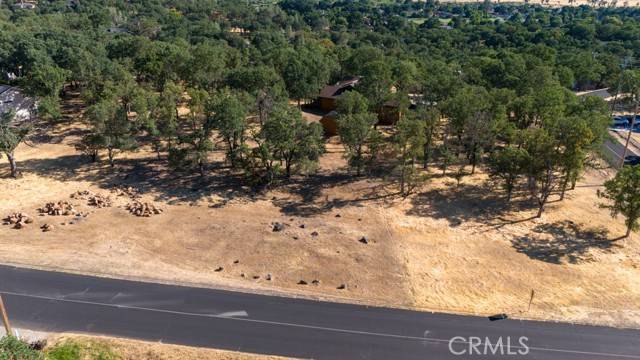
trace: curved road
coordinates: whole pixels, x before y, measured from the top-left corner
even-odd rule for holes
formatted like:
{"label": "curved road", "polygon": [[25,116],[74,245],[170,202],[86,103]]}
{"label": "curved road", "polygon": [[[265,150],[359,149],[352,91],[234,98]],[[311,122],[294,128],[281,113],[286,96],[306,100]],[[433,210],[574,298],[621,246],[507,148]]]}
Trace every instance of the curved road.
{"label": "curved road", "polygon": [[25,269],[0,265],[0,289],[14,326],[43,331],[91,333],[194,346],[226,349],[246,352],[320,359],[472,359],[499,358],[546,359],[640,359],[640,331],[529,321],[507,320],[491,321],[487,318],[430,313],[325,302],[206,289],[137,282]]}

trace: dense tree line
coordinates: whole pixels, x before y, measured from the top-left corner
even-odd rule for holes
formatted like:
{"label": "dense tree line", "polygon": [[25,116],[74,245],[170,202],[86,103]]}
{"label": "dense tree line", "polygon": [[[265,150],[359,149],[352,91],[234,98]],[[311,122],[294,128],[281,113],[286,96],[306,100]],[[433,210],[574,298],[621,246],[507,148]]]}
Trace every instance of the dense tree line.
{"label": "dense tree line", "polygon": [[[227,167],[244,173],[252,185],[313,171],[325,147],[320,126],[303,121],[298,107],[314,99],[323,86],[354,75],[361,78],[354,91],[344,94],[338,104],[338,131],[356,177],[389,160],[380,151],[393,151],[391,172],[402,194],[408,194],[424,179],[425,169],[437,165],[444,174],[454,174],[458,180],[486,162],[493,177],[502,183],[509,200],[515,190],[525,187],[542,212],[551,192],[563,193],[574,186],[592,153],[603,140],[610,110],[599,98],[577,98],[572,92],[607,86],[619,92],[628,92],[626,79],[638,77],[636,67],[640,49],[640,9],[569,7],[553,9],[530,5],[482,4],[446,4],[406,1],[395,2],[308,0],[284,0],[275,4],[226,0],[58,1],[41,2],[35,10],[12,9],[8,3],[0,5],[0,69],[5,78],[39,99],[39,116],[54,121],[61,117],[60,102],[66,91],[79,91],[87,107],[83,117],[92,131],[76,146],[97,162],[103,153],[114,167],[118,153],[148,144],[174,168],[207,174],[210,151],[224,148]],[[379,110],[391,101],[403,116],[390,134],[376,127]]]}

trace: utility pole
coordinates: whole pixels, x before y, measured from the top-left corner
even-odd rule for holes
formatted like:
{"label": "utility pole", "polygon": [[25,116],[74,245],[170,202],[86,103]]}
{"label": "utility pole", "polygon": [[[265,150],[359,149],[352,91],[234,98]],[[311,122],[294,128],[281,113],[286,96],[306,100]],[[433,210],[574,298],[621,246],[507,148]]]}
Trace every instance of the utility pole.
{"label": "utility pole", "polygon": [[1,294],[0,297],[0,312],[2,316],[2,320],[6,331],[6,335],[9,336],[13,335],[13,334],[9,321],[8,317],[2,298]]}

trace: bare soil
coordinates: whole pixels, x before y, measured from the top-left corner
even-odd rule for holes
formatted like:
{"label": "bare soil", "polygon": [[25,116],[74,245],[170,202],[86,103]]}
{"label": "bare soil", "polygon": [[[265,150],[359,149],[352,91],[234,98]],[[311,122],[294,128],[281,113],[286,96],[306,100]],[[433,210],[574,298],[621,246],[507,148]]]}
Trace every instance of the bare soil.
{"label": "bare soil", "polygon": [[[202,180],[197,174],[172,173],[149,148],[118,156],[115,169],[102,162],[94,165],[72,147],[82,134],[82,127],[75,122],[48,127],[28,145],[21,145],[16,154],[23,176],[16,180],[8,178],[8,164],[0,164],[0,217],[23,211],[35,220],[20,230],[0,225],[0,262],[98,275],[288,294],[389,306],[486,315],[505,312],[515,317],[567,321],[633,327],[640,327],[640,236],[617,239],[624,231],[622,219],[611,219],[607,211],[598,207],[596,192],[612,173],[604,170],[591,170],[563,202],[553,201],[541,219],[532,219],[535,211],[523,193],[508,205],[500,189],[488,183],[483,173],[465,177],[459,188],[454,180],[434,169],[431,178],[416,194],[404,199],[398,196],[396,187],[380,179],[353,178],[345,168],[342,148],[335,138],[331,139],[316,176],[294,179],[275,190],[253,193],[222,165],[222,151],[212,155],[211,174]],[[36,210],[48,202],[69,201],[77,212],[88,216],[39,216]],[[125,207],[134,200],[151,204],[164,211],[147,217],[134,216]],[[88,200],[69,195],[84,190],[110,197],[112,207],[90,207]],[[139,190],[140,198],[126,194],[129,187]],[[41,225],[54,225],[52,231],[42,232]],[[273,231],[275,222],[284,224],[282,231]]]}

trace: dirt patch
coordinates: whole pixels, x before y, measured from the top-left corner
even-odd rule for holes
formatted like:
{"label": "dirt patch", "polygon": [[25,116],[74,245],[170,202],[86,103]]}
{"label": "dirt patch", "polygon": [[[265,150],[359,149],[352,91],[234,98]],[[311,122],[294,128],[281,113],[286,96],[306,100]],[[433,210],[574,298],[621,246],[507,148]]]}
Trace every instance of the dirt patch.
{"label": "dirt patch", "polygon": [[[511,205],[504,202],[504,195],[488,186],[485,174],[465,177],[458,188],[454,179],[433,173],[430,181],[416,194],[404,200],[396,195],[397,189],[380,181],[354,178],[347,170],[338,139],[330,138],[317,175],[293,180],[274,191],[256,194],[239,185],[238,176],[220,167],[203,179],[196,175],[171,173],[149,148],[120,156],[114,169],[102,163],[94,164],[76,153],[72,144],[83,131],[75,124],[50,128],[48,138],[17,150],[17,159],[25,175],[17,181],[3,177],[8,171],[6,164],[0,164],[0,216],[18,213],[34,214],[44,203],[66,201],[85,216],[35,216],[32,224],[19,230],[0,225],[1,262],[103,275],[306,295],[343,301],[485,315],[504,312],[518,317],[640,327],[640,242],[637,235],[625,240],[613,240],[625,232],[621,219],[612,220],[604,209],[597,207],[596,191],[611,173],[591,171],[562,202],[552,202],[541,219],[532,219],[535,211],[521,193]],[[162,213],[147,217],[132,216],[125,206],[134,202],[161,207]],[[88,200],[94,193],[109,197],[110,206],[92,206]],[[217,151],[210,160],[221,160],[224,154]],[[55,231],[42,231],[45,223],[55,227]]]}

